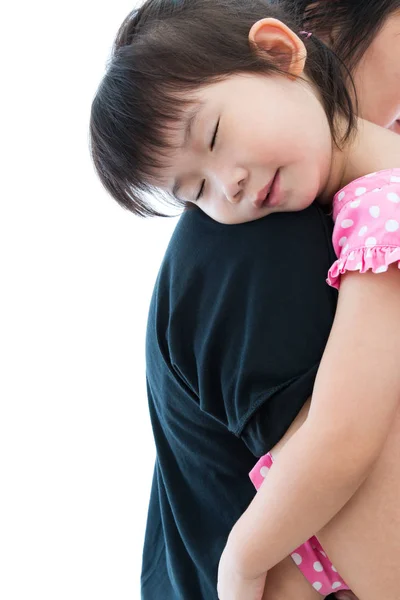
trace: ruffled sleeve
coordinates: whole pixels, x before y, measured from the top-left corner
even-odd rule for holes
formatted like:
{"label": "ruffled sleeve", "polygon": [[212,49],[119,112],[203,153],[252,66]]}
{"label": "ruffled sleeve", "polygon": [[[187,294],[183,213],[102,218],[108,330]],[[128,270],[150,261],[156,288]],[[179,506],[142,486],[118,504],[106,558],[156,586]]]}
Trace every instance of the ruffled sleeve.
{"label": "ruffled sleeve", "polygon": [[340,276],[347,271],[358,271],[362,273],[371,270],[375,273],[381,273],[387,271],[390,264],[397,263],[400,269],[400,169],[390,169],[365,176],[350,183],[335,195],[333,203],[333,216],[335,223],[333,234],[333,245],[338,258],[329,270],[327,283],[338,290],[340,285]]}

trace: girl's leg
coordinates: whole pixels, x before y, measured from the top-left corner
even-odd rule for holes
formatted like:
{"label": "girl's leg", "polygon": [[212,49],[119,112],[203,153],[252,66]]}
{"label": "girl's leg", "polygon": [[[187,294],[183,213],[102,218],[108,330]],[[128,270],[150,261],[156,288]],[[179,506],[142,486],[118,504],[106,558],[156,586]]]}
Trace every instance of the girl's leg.
{"label": "girl's leg", "polygon": [[362,600],[375,600],[380,597],[389,600],[398,600],[400,596],[400,408],[399,408],[384,448],[366,480],[348,503],[317,535],[320,542],[340,574],[355,594]]}
{"label": "girl's leg", "polygon": [[268,572],[264,594],[262,600],[323,600],[324,596],[320,595],[311,585],[306,579],[295,564],[291,557],[286,558]]}

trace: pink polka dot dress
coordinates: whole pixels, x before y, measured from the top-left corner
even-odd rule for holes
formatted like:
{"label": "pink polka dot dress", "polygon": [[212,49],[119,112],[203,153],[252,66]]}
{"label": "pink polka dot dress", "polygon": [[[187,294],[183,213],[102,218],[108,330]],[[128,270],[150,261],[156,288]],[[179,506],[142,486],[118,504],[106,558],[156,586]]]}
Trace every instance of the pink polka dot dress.
{"label": "pink polka dot dress", "polygon": [[359,178],[346,186],[335,195],[333,203],[333,216],[335,223],[333,235],[333,245],[338,258],[329,270],[327,282],[335,288],[339,288],[340,276],[347,271],[357,271],[364,273],[369,270],[375,273],[381,273],[387,271],[390,264],[397,263],[400,269],[400,169],[388,169]]}
{"label": "pink polka dot dress", "polygon": [[[400,269],[400,168],[380,171],[360,178],[347,185],[335,195],[333,203],[333,216],[335,223],[333,234],[333,245],[338,258],[329,270],[327,281],[330,285],[338,289],[341,275],[348,271],[382,273],[388,270],[389,264],[396,263]],[[314,536],[292,552],[291,557],[313,588],[323,596],[349,588],[332,563],[316,537]],[[250,478],[256,488],[260,488],[273,465],[273,456],[269,453],[260,458],[250,474]]]}

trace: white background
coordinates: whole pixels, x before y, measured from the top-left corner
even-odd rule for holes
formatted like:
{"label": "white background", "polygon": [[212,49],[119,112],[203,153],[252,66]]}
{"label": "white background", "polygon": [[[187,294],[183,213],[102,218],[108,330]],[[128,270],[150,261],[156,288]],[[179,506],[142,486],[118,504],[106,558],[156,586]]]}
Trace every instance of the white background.
{"label": "white background", "polygon": [[113,38],[122,20],[134,6],[136,0],[47,2],[39,1],[3,7],[1,43],[1,133],[0,302],[0,381],[1,391],[0,438],[0,596],[2,600],[116,600],[138,600],[142,546],[154,457],[154,450],[147,408],[145,381],[144,340],[148,306],[157,271],[176,220],[140,220],[118,206],[105,192],[96,178],[88,152],[88,121],[91,101],[105,69]]}

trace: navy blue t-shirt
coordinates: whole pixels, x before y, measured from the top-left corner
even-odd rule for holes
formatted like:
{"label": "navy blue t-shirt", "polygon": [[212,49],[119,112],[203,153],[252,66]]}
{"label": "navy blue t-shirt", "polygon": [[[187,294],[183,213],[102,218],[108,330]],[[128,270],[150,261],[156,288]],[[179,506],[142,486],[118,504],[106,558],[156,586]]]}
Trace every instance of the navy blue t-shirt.
{"label": "navy blue t-shirt", "polygon": [[141,586],[142,600],[217,600],[217,566],[230,530],[252,500],[255,491],[247,475],[258,458],[269,451],[284,434],[311,393],[318,368],[334,317],[338,293],[325,283],[327,271],[335,258],[331,242],[332,222],[315,203],[304,212],[273,215],[242,225],[223,225],[216,223],[196,208],[183,214],[172,237],[158,276],[149,310],[146,351],[148,400],[157,453],[144,547]]}

